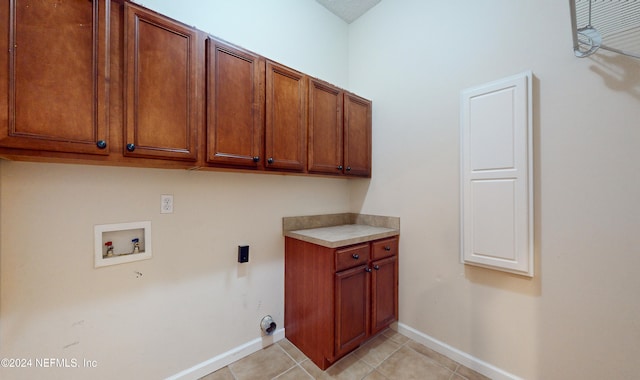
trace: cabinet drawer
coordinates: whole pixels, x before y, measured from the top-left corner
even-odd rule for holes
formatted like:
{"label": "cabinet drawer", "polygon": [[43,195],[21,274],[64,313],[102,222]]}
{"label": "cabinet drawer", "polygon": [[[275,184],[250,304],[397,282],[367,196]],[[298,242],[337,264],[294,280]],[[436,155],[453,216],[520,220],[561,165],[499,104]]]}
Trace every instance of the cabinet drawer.
{"label": "cabinet drawer", "polygon": [[372,259],[375,260],[386,257],[396,255],[398,254],[398,237],[388,239],[380,240],[372,243]]}
{"label": "cabinet drawer", "polygon": [[346,269],[359,265],[368,263],[369,258],[369,244],[362,244],[360,245],[354,246],[338,250],[337,249],[335,258],[336,262],[336,271],[340,271]]}

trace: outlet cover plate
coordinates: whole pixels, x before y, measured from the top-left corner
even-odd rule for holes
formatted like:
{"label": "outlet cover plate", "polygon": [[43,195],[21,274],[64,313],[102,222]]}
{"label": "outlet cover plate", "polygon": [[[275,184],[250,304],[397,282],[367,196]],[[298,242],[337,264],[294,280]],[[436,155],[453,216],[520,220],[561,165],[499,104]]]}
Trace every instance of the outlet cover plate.
{"label": "outlet cover plate", "polygon": [[173,195],[171,194],[162,194],[161,197],[161,211],[160,209],[161,214],[166,214],[173,213]]}

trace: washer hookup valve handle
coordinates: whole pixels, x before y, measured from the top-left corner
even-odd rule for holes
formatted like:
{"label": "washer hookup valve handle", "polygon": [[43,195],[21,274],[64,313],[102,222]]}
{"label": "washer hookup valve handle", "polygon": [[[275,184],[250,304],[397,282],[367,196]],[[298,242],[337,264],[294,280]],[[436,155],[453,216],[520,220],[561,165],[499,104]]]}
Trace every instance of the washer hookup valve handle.
{"label": "washer hookup valve handle", "polygon": [[140,252],[139,238],[135,238],[130,241],[133,243],[133,249],[132,254],[135,254]]}
{"label": "washer hookup valve handle", "polygon": [[114,249],[112,241],[109,241],[105,243],[105,245],[107,248],[106,254],[102,257],[112,257],[114,254]]}

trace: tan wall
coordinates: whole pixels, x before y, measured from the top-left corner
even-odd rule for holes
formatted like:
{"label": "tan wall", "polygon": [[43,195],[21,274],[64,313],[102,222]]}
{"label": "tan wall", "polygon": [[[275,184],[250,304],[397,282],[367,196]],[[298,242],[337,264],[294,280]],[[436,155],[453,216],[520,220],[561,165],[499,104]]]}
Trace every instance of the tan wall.
{"label": "tan wall", "polygon": [[[270,175],[95,167],[90,166],[2,162],[2,259],[1,263],[2,313],[2,357],[24,357],[83,358],[98,361],[99,368],[85,372],[59,372],[66,378],[118,378],[124,373],[139,378],[161,378],[177,373],[260,336],[259,320],[269,313],[283,328],[283,259],[282,216],[345,211],[348,207],[346,180]],[[94,224],[152,221],[153,259],[94,269]],[[6,369],[7,378],[32,378],[59,373],[51,369],[32,372]],[[160,214],[160,194],[174,194],[174,214]],[[237,245],[250,244],[250,262],[237,264]]]}
{"label": "tan wall", "polygon": [[[526,379],[627,379],[637,377],[640,330],[638,325],[640,277],[634,272],[640,264],[640,201],[640,150],[636,147],[640,138],[640,61],[603,52],[585,60],[573,56],[568,1],[462,1],[385,0],[350,27],[350,88],[374,99],[373,179],[352,185],[352,209],[365,213],[401,216],[400,322],[503,370]],[[461,90],[530,69],[534,75],[534,128],[536,276],[531,279],[463,265],[459,261],[459,106]]]}
{"label": "tan wall", "polygon": [[[266,7],[259,1],[218,2],[153,0],[144,4],[298,69],[349,88],[374,101],[373,179],[352,181],[294,177],[15,163],[0,164],[0,354],[15,356],[85,357],[99,362],[98,371],[72,373],[79,377],[110,378],[129,372],[134,377],[164,378],[260,336],[256,325],[264,313],[282,314],[282,297],[270,289],[282,287],[282,247],[279,222],[282,216],[346,211],[401,216],[400,322],[519,377],[530,379],[571,379],[634,378],[638,372],[640,302],[636,302],[640,281],[633,271],[640,263],[638,226],[640,155],[636,145],[640,138],[640,61],[605,53],[583,60],[572,54],[568,2],[552,0],[439,2],[416,0],[385,0],[348,28],[349,55],[345,58],[347,27],[312,1],[270,1],[272,16],[263,18]],[[462,265],[459,261],[459,94],[462,89],[530,69],[534,72],[534,125],[536,200],[536,277],[530,279]],[[93,270],[93,224],[148,219],[153,221],[154,259],[143,262]],[[246,268],[235,263],[236,246],[243,241],[251,244],[251,261]],[[171,215],[159,215],[159,195],[173,192],[176,212]],[[307,15],[285,27],[284,17],[302,12]],[[15,378],[33,378],[32,373],[13,371]],[[208,12],[190,12],[190,8],[211,7]],[[291,48],[300,39],[310,43]],[[53,377],[51,369],[39,373]],[[348,64],[348,75],[339,69]],[[253,217],[238,216],[239,210]]]}
{"label": "tan wall", "polygon": [[[67,379],[157,379],[171,376],[261,337],[259,322],[268,313],[284,328],[282,216],[349,212],[348,180],[257,174],[198,172],[71,165],[0,162],[0,357],[80,359],[96,360],[98,368],[70,370],[65,368],[18,369],[0,368],[0,379],[62,378]],[[213,2],[211,1],[144,1],[147,6],[292,67],[340,85],[346,86],[346,25],[315,2],[300,2],[296,0],[262,1]],[[153,259],[94,269],[94,224],[142,221],[152,221]],[[174,194],[174,214],[160,214],[160,194]],[[250,263],[237,264],[237,245],[250,244]]]}

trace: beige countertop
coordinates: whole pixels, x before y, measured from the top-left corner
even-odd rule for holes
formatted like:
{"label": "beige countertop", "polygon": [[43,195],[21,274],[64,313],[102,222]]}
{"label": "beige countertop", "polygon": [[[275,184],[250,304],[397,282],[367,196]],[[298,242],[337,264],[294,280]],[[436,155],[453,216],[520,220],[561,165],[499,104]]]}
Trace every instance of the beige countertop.
{"label": "beige countertop", "polygon": [[[311,217],[314,222],[307,225],[292,224],[300,229],[289,230],[285,220],[284,236],[285,236],[331,248],[335,248],[360,243],[399,235],[399,218],[395,218],[383,217],[384,222],[367,224],[353,222],[361,222],[355,219],[345,220],[343,224],[316,227],[315,223],[318,219]],[[312,226],[317,228],[306,228]],[[387,222],[387,218],[391,223]]]}

